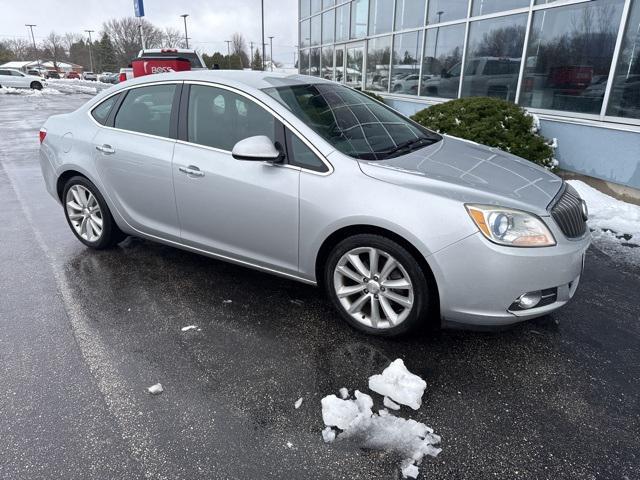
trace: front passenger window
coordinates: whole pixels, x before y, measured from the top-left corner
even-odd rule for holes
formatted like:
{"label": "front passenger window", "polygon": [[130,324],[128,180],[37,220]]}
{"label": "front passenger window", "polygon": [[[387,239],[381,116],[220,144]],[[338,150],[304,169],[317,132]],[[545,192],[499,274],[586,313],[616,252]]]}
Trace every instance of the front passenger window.
{"label": "front passenger window", "polygon": [[131,89],[127,94],[115,117],[114,127],[121,129],[164,137],[170,137],[170,119],[172,106],[176,85],[172,84],[156,85]]}

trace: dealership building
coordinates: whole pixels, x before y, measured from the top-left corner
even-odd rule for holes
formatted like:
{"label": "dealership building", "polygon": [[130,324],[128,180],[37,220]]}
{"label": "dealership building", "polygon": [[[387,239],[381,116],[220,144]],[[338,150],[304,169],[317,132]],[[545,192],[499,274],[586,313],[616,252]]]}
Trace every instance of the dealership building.
{"label": "dealership building", "polygon": [[640,0],[351,0],[299,0],[299,73],[323,77],[380,94],[391,107],[408,114],[449,99],[474,96],[498,97],[519,104],[541,119],[541,132],[545,137],[559,139],[556,155],[562,169],[603,180],[614,190],[638,196],[638,192],[624,188],[640,189]]}

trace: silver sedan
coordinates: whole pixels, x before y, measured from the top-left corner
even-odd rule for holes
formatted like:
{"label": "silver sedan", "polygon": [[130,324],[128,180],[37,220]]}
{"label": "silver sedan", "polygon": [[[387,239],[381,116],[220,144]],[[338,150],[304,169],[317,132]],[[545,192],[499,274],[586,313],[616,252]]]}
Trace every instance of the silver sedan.
{"label": "silver sedan", "polygon": [[41,166],[47,189],[61,205],[72,232],[86,246],[99,249],[114,246],[129,234],[323,287],[342,317],[351,325],[371,334],[396,336],[430,320],[479,325],[505,325],[546,314],[570,301],[577,288],[590,238],[586,223],[586,207],[575,191],[552,173],[508,153],[430,131],[354,89],[317,78],[256,72],[195,71],[147,76],[107,89],[75,112],[50,117],[41,130]]}

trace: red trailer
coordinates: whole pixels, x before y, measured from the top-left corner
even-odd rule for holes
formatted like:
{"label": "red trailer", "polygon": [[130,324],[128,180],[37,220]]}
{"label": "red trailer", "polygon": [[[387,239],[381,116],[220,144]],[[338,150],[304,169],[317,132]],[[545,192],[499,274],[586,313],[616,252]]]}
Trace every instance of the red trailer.
{"label": "red trailer", "polygon": [[146,75],[152,74],[192,70],[191,69],[191,64],[188,59],[177,56],[174,57],[162,56],[156,57],[139,57],[133,60],[131,63],[134,78]]}

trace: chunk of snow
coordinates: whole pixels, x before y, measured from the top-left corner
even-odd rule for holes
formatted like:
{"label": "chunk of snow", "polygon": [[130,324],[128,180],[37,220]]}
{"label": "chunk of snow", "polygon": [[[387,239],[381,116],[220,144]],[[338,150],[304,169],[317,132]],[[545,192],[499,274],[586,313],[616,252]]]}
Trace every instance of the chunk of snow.
{"label": "chunk of snow", "polygon": [[295,409],[299,409],[302,404],[303,400],[303,399],[301,396],[295,403],[294,405]]}
{"label": "chunk of snow", "polygon": [[321,400],[323,420],[326,426],[335,426],[343,430],[347,429],[351,423],[355,421],[358,417],[370,417],[372,414],[373,401],[371,397],[356,390],[355,394],[356,400],[343,400],[338,398],[333,394],[325,397]]}
{"label": "chunk of snow", "polygon": [[149,393],[155,395],[159,394],[163,392],[163,388],[161,384],[160,383],[156,383],[158,384],[153,385],[147,389]]}
{"label": "chunk of snow", "polygon": [[529,113],[529,116],[532,117],[532,122],[531,133],[535,134],[539,132],[540,130],[540,120],[538,116],[534,114]]}
{"label": "chunk of snow", "polygon": [[290,442],[287,442],[286,445],[288,448],[292,448],[293,446],[294,445]]}
{"label": "chunk of snow", "polygon": [[349,391],[347,388],[343,387],[344,388],[340,388],[339,392],[342,399],[347,399],[349,396]]}
{"label": "chunk of snow", "polygon": [[223,299],[223,304],[231,304],[232,302],[232,300],[228,299],[224,300]]}
{"label": "chunk of snow", "polygon": [[378,411],[378,415],[382,416],[389,415],[389,411],[385,408],[386,409],[381,409]]}
{"label": "chunk of snow", "polygon": [[380,375],[374,375],[369,378],[369,388],[377,393],[388,397],[400,404],[409,406],[415,410],[420,408],[423,394],[426,387],[426,382],[418,376],[409,372],[401,359],[395,359]]}
{"label": "chunk of snow", "polygon": [[192,330],[197,330],[198,328],[198,326],[196,325],[191,325],[183,327],[181,329],[182,332],[186,332]]}
{"label": "chunk of snow", "polygon": [[326,427],[326,428],[322,430],[322,436],[325,443],[330,443],[334,441],[336,437],[336,432],[330,427]]}
{"label": "chunk of snow", "polygon": [[383,402],[384,406],[393,410],[399,410],[401,407],[386,396],[385,396],[383,400]]}
{"label": "chunk of snow", "polygon": [[415,464],[411,463],[407,463],[405,466],[401,467],[403,478],[417,478],[417,477],[419,473],[419,469]]}

